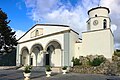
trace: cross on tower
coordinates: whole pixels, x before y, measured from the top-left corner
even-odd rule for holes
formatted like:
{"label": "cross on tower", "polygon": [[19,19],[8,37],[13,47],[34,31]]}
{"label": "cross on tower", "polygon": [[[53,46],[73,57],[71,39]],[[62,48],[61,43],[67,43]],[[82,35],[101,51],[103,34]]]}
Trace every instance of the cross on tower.
{"label": "cross on tower", "polygon": [[39,23],[40,21],[40,19],[36,20],[36,23]]}
{"label": "cross on tower", "polygon": [[99,8],[100,4],[101,0],[99,0],[98,6]]}

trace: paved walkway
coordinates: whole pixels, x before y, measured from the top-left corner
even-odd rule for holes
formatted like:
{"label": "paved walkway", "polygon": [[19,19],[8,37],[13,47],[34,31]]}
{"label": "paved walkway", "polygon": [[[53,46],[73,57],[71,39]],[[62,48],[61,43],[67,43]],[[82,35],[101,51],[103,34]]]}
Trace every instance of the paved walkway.
{"label": "paved walkway", "polygon": [[[31,80],[120,80],[120,77],[116,76],[109,76],[101,75],[87,74],[72,73],[66,73],[68,74],[64,75],[61,73],[57,74],[59,73],[53,73],[51,77],[50,78],[46,78],[45,72],[41,71],[32,71]],[[0,80],[24,80],[24,77],[21,70],[0,70]]]}

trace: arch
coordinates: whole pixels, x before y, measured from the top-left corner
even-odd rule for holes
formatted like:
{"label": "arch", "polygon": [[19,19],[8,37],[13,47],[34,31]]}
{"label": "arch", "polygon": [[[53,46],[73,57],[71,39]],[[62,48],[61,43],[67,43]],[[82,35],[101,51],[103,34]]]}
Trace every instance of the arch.
{"label": "arch", "polygon": [[48,47],[46,51],[47,51],[46,58],[46,59],[45,62],[46,60],[45,65],[50,65],[51,59],[51,54],[54,53],[55,53],[55,47],[52,45],[48,46]]}
{"label": "arch", "polygon": [[105,18],[103,21],[103,29],[106,29],[107,27],[107,20]]}
{"label": "arch", "polygon": [[32,53],[33,49],[36,48],[39,50],[43,50],[43,48],[42,44],[38,43],[37,43],[33,44],[33,45],[30,50],[30,53]]}
{"label": "arch", "polygon": [[29,53],[29,51],[27,47],[25,46],[21,48],[20,54],[22,55],[22,51],[25,49],[27,49],[28,51]]}
{"label": "arch", "polygon": [[29,51],[27,47],[23,47],[21,50],[20,59],[20,64],[24,66],[27,65],[29,65]]}
{"label": "arch", "polygon": [[36,65],[40,63],[38,63],[39,61],[38,57],[39,59],[38,54],[40,54],[41,51],[43,51],[43,48],[41,44],[37,43],[35,44],[31,47],[30,54],[30,64],[34,66],[38,66]]}
{"label": "arch", "polygon": [[46,44],[45,49],[46,51],[47,49],[47,48],[50,44],[52,42],[57,42],[60,46],[62,50],[62,45],[61,44],[58,40],[54,39],[52,40],[51,40]]}
{"label": "arch", "polygon": [[61,66],[61,52],[62,48],[61,50],[61,44],[56,40],[51,40],[53,41],[48,41],[50,42],[46,45],[45,50],[46,50],[45,59],[45,64],[44,62],[45,65],[56,66]]}

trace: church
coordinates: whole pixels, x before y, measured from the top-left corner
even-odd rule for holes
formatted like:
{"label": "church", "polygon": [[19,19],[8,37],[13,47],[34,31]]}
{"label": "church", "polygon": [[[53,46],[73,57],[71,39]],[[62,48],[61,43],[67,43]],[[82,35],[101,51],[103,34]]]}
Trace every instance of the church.
{"label": "church", "polygon": [[16,60],[16,66],[25,65],[40,66],[44,66],[49,65],[53,67],[57,67],[59,68],[63,66],[72,66],[72,65],[71,61],[73,57],[75,58],[79,58],[79,56],[96,55],[104,55],[106,58],[111,59],[114,52],[114,36],[110,28],[111,26],[111,21],[109,17],[110,10],[108,8],[104,7],[97,7],[90,9],[88,12],[89,18],[87,22],[87,31],[83,32],[82,33],[82,38],[83,39],[79,38],[79,34],[68,26],[66,25],[47,24],[38,24],[34,25],[31,29],[26,32],[22,37],[18,39],[17,51]]}

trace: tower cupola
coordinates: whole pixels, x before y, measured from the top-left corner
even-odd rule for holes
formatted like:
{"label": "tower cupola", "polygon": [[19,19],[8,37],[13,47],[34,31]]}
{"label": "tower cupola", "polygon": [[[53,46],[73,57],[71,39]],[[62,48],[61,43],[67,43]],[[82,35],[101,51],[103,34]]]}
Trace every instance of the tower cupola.
{"label": "tower cupola", "polygon": [[95,7],[97,8],[93,8],[88,11],[89,18],[87,22],[88,27],[87,25],[87,27],[88,31],[93,30],[105,29],[110,28],[110,20],[109,16],[110,10],[108,8],[104,7]]}

